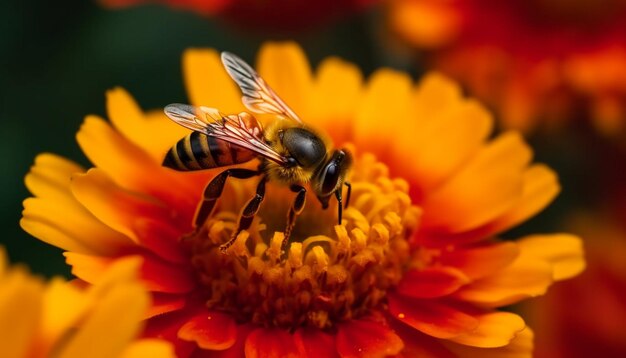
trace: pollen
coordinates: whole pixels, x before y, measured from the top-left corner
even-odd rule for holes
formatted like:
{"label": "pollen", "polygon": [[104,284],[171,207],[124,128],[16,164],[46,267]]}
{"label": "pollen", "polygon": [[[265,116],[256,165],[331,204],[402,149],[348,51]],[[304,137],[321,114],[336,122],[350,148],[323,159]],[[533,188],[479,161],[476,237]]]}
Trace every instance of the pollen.
{"label": "pollen", "polygon": [[294,329],[301,326],[310,326],[330,330],[336,323],[366,315],[372,310],[385,305],[386,293],[397,284],[408,267],[409,255],[408,239],[418,226],[420,210],[411,204],[407,183],[399,179],[390,179],[387,167],[366,153],[355,161],[350,178],[352,185],[352,197],[341,226],[336,223],[337,204],[324,211],[313,196],[308,197],[306,209],[298,219],[295,230],[285,251],[281,251],[284,235],[278,228],[286,220],[285,209],[293,199],[293,193],[276,189],[274,193],[268,192],[263,207],[250,229],[240,233],[225,255],[219,251],[219,246],[229,239],[237,223],[237,212],[225,209],[244,205],[243,195],[231,195],[227,192],[253,194],[254,186],[241,182],[228,183],[235,188],[226,191],[220,200],[230,203],[220,206],[197,234],[186,239],[201,288],[199,293],[209,308],[229,313],[240,322],[250,322],[261,326]]}

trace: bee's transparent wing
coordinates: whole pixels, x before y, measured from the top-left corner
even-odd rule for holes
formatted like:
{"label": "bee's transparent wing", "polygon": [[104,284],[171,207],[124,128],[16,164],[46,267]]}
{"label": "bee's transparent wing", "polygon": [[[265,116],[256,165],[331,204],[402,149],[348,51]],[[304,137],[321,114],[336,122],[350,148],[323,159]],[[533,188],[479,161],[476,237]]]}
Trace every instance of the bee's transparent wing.
{"label": "bee's transparent wing", "polygon": [[229,52],[222,52],[221,57],[223,65],[231,77],[237,84],[240,88],[243,94],[242,101],[247,108],[256,113],[260,113],[273,114],[292,119],[301,124],[302,121],[293,110],[289,107],[284,102],[259,75],[254,69],[239,57]]}
{"label": "bee's transparent wing", "polygon": [[202,106],[198,107],[186,104],[175,103],[166,106],[164,111],[167,116],[175,122],[187,128],[200,133],[223,140],[246,149],[275,162],[281,164],[287,164],[288,162],[286,158],[277,152],[264,141],[261,124],[251,116],[243,117],[240,115],[224,115],[216,109]]}

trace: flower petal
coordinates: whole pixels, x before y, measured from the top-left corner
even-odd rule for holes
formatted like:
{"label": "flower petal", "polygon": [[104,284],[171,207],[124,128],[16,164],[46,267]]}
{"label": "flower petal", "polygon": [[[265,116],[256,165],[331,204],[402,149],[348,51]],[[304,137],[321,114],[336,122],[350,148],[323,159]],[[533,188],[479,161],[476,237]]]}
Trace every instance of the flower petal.
{"label": "flower petal", "polygon": [[380,323],[361,319],[363,320],[352,320],[339,325],[336,340],[337,350],[342,358],[365,357],[383,357],[397,354],[403,349],[403,341],[390,328]]}
{"label": "flower petal", "polygon": [[193,289],[195,285],[190,273],[183,267],[166,263],[154,257],[147,254],[140,255],[126,256],[119,258],[102,257],[66,252],[66,261],[72,268],[72,273],[81,279],[92,284],[100,282],[102,275],[106,273],[108,267],[117,261],[122,260],[126,260],[131,258],[140,259],[141,263],[140,272],[142,281],[148,290],[152,291],[170,293],[186,293]]}
{"label": "flower petal", "polygon": [[230,348],[235,342],[237,333],[236,330],[236,325],[232,317],[228,315],[214,311],[200,313],[189,319],[178,331],[178,337],[184,340],[196,343],[200,348],[210,350],[224,350]]}
{"label": "flower petal", "polygon": [[143,358],[147,357],[154,358],[176,358],[173,347],[171,343],[163,340],[151,339],[141,339],[130,344],[123,352],[120,358]]}
{"label": "flower petal", "polygon": [[237,335],[235,343],[229,348],[225,350],[217,351],[204,351],[200,352],[205,354],[197,354],[198,352],[195,352],[194,357],[197,355],[199,356],[196,358],[202,358],[205,356],[212,358],[239,358],[245,356],[245,343],[249,334],[256,328],[250,324],[238,324],[236,328],[237,328]]}
{"label": "flower petal", "polygon": [[170,209],[155,201],[127,191],[116,185],[102,170],[95,168],[90,170],[85,174],[76,175],[73,179],[72,191],[77,199],[102,222],[117,231],[137,241],[137,237],[134,230],[136,220],[143,218],[157,221],[172,222]]}
{"label": "flower petal", "polygon": [[454,268],[448,267],[429,267],[423,270],[412,270],[405,273],[397,288],[397,292],[403,295],[418,298],[433,298],[448,295],[459,289],[463,285],[468,283],[469,279],[460,271]]}
{"label": "flower petal", "polygon": [[459,248],[450,252],[444,252],[439,260],[443,265],[453,267],[458,269],[471,279],[474,280],[487,276],[499,271],[513,262],[519,254],[519,247],[513,242],[498,243],[476,246],[468,248]]}
{"label": "flower petal", "polygon": [[81,329],[76,332],[63,348],[59,356],[64,358],[83,357],[105,358],[119,356],[134,337],[138,334],[141,327],[141,321],[149,305],[149,299],[147,294],[139,284],[125,283],[114,287],[104,296],[99,299],[93,311],[81,325]]}
{"label": "flower petal", "polygon": [[526,327],[513,338],[508,345],[496,348],[479,348],[451,342],[446,342],[445,344],[448,349],[455,353],[458,357],[465,358],[481,357],[482,358],[531,358],[533,355],[533,331],[528,327]]}
{"label": "flower petal", "polygon": [[401,353],[400,357],[441,358],[453,358],[457,357],[444,347],[441,340],[425,334],[414,328],[391,318],[390,322],[393,329],[401,338],[404,343],[404,348]]}
{"label": "flower petal", "polygon": [[25,184],[29,191],[36,197],[50,199],[56,202],[75,202],[69,189],[71,176],[76,173],[83,173],[85,170],[77,164],[65,158],[53,154],[45,153],[37,156],[34,164],[25,178]]}
{"label": "flower petal", "polygon": [[557,281],[564,280],[575,276],[581,273],[585,269],[585,264],[582,240],[574,235],[564,234],[553,234],[551,235],[534,235],[523,238],[517,241],[517,243],[524,254],[547,261],[552,265],[553,273],[553,279]]}
{"label": "flower petal", "polygon": [[548,167],[542,164],[535,164],[526,169],[524,173],[522,195],[517,204],[494,222],[491,229],[485,235],[495,234],[515,226],[536,214],[546,207],[556,196],[559,192],[560,188],[556,174]]}
{"label": "flower petal", "polygon": [[248,336],[245,342],[245,358],[274,358],[285,357],[296,358],[301,356],[292,335],[283,329],[258,328],[251,332]]}
{"label": "flower petal", "polygon": [[362,95],[362,74],[357,66],[337,58],[326,58],[319,66],[315,80],[315,89],[312,108],[311,123],[320,128],[324,128],[328,134],[332,136],[337,144],[351,140],[353,129],[352,119]]}
{"label": "flower petal", "polygon": [[309,118],[311,113],[311,98],[313,82],[310,66],[307,58],[302,49],[295,42],[273,43],[270,42],[263,45],[260,50],[258,56],[257,68],[259,73],[272,88],[284,101],[292,109],[302,118]]}
{"label": "flower petal", "polygon": [[[0,345],[3,357],[28,357],[32,339],[36,335],[42,310],[43,285],[39,280],[29,277],[25,271],[19,268],[6,272],[0,272],[0,323]],[[0,267],[4,270],[4,251],[0,247]]]}
{"label": "flower petal", "polygon": [[180,244],[178,240],[180,236],[180,232],[166,223],[149,219],[138,219],[135,224],[135,230],[137,239],[139,244],[168,261],[178,264],[183,264],[187,262],[188,258],[183,252]]}
{"label": "flower petal", "polygon": [[477,316],[479,323],[476,329],[452,338],[449,340],[465,345],[484,348],[490,348],[503,347],[509,344],[514,337],[525,329],[525,323],[522,318],[515,314],[507,312],[491,312]]}
{"label": "flower petal", "polygon": [[[447,107],[442,107],[428,118],[418,117],[417,123],[419,127],[413,130],[403,130],[397,137],[398,147],[394,154],[398,157],[398,162],[412,164],[407,166],[401,166],[405,178],[418,186],[424,193],[432,190],[455,172],[464,163],[481,148],[492,130],[493,119],[486,109],[473,100],[459,101]],[[416,145],[419,150],[405,150]]]}
{"label": "flower petal", "polygon": [[396,295],[389,295],[389,308],[390,312],[395,318],[420,331],[434,337],[448,339],[472,330],[476,328],[478,324],[477,318],[447,303],[430,299],[413,299]]}
{"label": "flower petal", "polygon": [[186,301],[184,297],[180,295],[174,294],[168,294],[164,293],[152,292],[152,303],[150,308],[145,318],[150,318],[159,315],[182,309],[185,305]]}
{"label": "flower petal", "polygon": [[514,132],[510,132],[502,135],[485,147],[461,170],[449,180],[428,195],[422,204],[424,211],[422,219],[422,229],[455,233],[469,230],[485,224],[501,215],[512,207],[519,199],[522,193],[522,173],[531,158],[531,151],[520,135]]}
{"label": "flower petal", "polygon": [[106,107],[108,116],[115,127],[126,139],[133,143],[147,153],[154,162],[160,163],[163,159],[165,153],[177,140],[188,134],[188,130],[172,121],[164,115],[163,111],[159,109],[158,113],[144,113],[135,101],[133,97],[124,89],[118,87],[106,92]]}
{"label": "flower petal", "polygon": [[544,294],[553,281],[552,276],[552,267],[544,261],[538,260],[536,258],[521,254],[512,264],[498,271],[491,275],[478,280],[473,283],[462,288],[453,295],[459,299],[491,307],[498,307],[514,303],[527,298],[539,296]]}
{"label": "flower petal", "polygon": [[[116,183],[126,189],[154,196],[170,206],[174,210],[187,216],[189,223],[193,216],[195,205],[202,189],[202,185],[192,185],[176,172],[162,166],[147,155],[147,153],[124,138],[105,121],[94,116],[87,116],[77,135],[77,140],[83,151],[94,165],[105,172]],[[153,180],[156,176],[160,180]]]}
{"label": "flower petal", "polygon": [[113,254],[133,245],[132,241],[122,234],[111,229],[98,220],[76,202],[70,204],[41,198],[28,198],[23,203],[24,207],[23,216],[20,224],[24,230],[46,242],[66,250],[84,253],[97,254]]}
{"label": "flower petal", "polygon": [[316,328],[308,328],[304,327],[297,330],[294,334],[294,340],[300,351],[302,357],[329,357],[327,358],[339,357],[336,347],[335,341],[335,337],[331,334],[325,332]]}
{"label": "flower petal", "polygon": [[[401,131],[410,131],[412,122],[415,118],[411,115],[412,79],[406,74],[388,69],[382,69],[375,72],[370,78],[354,118],[354,144],[358,147],[366,148],[381,158],[392,158],[391,153],[394,142],[390,140]],[[381,125],[381,120],[385,118],[395,123],[392,125]]]}
{"label": "flower petal", "polygon": [[205,49],[189,49],[184,52],[183,59],[183,71],[185,86],[189,98],[191,103],[198,106],[206,106],[216,108],[227,114],[235,114],[246,109],[241,102],[241,94],[235,83],[228,75],[223,66],[219,55],[217,51]]}

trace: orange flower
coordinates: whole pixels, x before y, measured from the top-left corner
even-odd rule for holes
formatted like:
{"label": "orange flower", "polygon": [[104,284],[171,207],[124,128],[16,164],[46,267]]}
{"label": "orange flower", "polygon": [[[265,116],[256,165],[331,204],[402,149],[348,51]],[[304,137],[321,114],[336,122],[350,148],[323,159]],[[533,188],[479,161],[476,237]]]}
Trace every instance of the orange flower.
{"label": "orange flower", "polygon": [[[285,215],[294,193],[268,182],[266,199],[250,229],[241,233],[226,255],[218,250],[235,228],[240,209],[254,193],[254,181],[230,179],[214,213],[198,231],[192,233],[191,222],[204,187],[216,171],[179,173],[159,165],[170,146],[189,132],[167,119],[160,111],[143,113],[124,89],[114,89],[107,94],[107,108],[113,127],[102,119],[89,115],[76,138],[95,167],[86,171],[69,161],[49,154],[38,157],[25,182],[36,197],[26,200],[22,226],[35,237],[67,250],[66,257],[76,276],[92,284],[100,281],[104,268],[125,257],[142,258],[141,278],[154,294],[146,335],[171,339],[182,358],[205,350],[232,356],[366,356],[438,354],[531,353],[533,335],[520,316],[496,308],[545,293],[552,282],[577,275],[584,267],[580,239],[566,234],[536,235],[513,242],[500,242],[495,235],[535,215],[560,191],[555,174],[543,164],[530,164],[532,153],[519,134],[510,132],[489,140],[493,119],[476,101],[464,98],[456,84],[434,73],[415,86],[407,75],[386,69],[378,70],[365,84],[357,67],[336,58],[325,59],[314,76],[301,49],[289,43],[263,46],[257,66],[261,75],[305,121],[328,133],[336,144],[351,147],[355,160],[350,176],[353,196],[342,225],[336,225],[336,203],[325,211],[311,197],[294,230],[287,252],[281,253]],[[223,69],[215,50],[188,50],[183,57],[184,75],[191,103],[213,106],[228,114],[244,110],[238,90]]]}
{"label": "orange flower", "polygon": [[564,121],[580,117],[581,113],[593,119],[593,123],[598,129],[607,133],[618,133],[626,130],[626,71],[622,65],[626,59],[626,2],[621,0],[577,1],[550,0],[497,2],[478,0],[396,0],[391,2],[390,23],[393,32],[413,46],[426,51],[426,61],[430,68],[436,68],[468,85],[473,93],[498,110],[505,127],[530,130],[539,126],[548,127],[560,125]]}
{"label": "orange flower", "polygon": [[103,5],[113,8],[118,8],[149,3],[156,3],[165,4],[175,8],[193,11],[201,15],[208,16],[219,14],[219,19],[224,20],[244,29],[268,32],[288,32],[309,30],[323,24],[362,10],[376,2],[376,0],[318,0],[314,2],[299,0],[275,0],[269,1],[247,0],[99,0]]}
{"label": "orange flower", "polygon": [[46,284],[37,277],[32,276],[22,267],[8,268],[4,250],[0,246],[0,323],[0,345],[3,357],[11,358],[30,357],[126,357],[173,357],[173,350],[168,342],[152,339],[135,340],[142,327],[142,317],[149,306],[149,295],[137,279],[135,273],[139,265],[138,260],[118,260],[103,276],[99,283],[84,290],[57,277]]}

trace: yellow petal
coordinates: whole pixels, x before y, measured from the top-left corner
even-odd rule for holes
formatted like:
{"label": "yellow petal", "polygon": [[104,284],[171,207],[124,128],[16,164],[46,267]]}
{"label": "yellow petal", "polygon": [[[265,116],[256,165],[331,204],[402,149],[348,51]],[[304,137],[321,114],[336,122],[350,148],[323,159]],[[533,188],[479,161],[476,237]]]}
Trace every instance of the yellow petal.
{"label": "yellow petal", "polygon": [[166,202],[176,208],[183,208],[194,207],[201,189],[194,186],[185,181],[185,176],[163,167],[149,157],[145,151],[134,145],[119,134],[105,121],[95,116],[88,116],[77,135],[78,143],[94,165],[103,170],[118,184],[128,189],[154,196]]}
{"label": "yellow petal", "polygon": [[399,147],[394,156],[401,162],[409,164],[405,166],[407,179],[418,184],[422,190],[429,191],[447,178],[481,148],[483,144],[492,130],[493,120],[487,110],[475,101],[467,100],[441,109],[429,118],[416,117],[415,120],[419,122],[419,127],[414,130],[405,130],[396,137]]}
{"label": "yellow petal", "polygon": [[172,343],[163,340],[153,339],[143,339],[134,342],[127,347],[119,358],[143,358],[147,357],[154,358],[174,358],[176,357]]}
{"label": "yellow petal", "polygon": [[101,221],[113,229],[136,241],[135,222],[141,218],[148,218],[165,222],[171,221],[170,213],[167,207],[147,198],[125,190],[116,185],[102,170],[95,168],[84,174],[75,176],[72,182],[72,190],[76,198]]}
{"label": "yellow petal", "polygon": [[274,91],[284,100],[286,104],[296,112],[304,121],[311,116],[310,104],[313,84],[311,69],[305,54],[302,50],[295,42],[275,43],[270,42],[264,44],[261,48],[258,55],[257,68],[259,73]]}
{"label": "yellow petal", "polygon": [[[357,110],[354,127],[355,144],[359,147],[366,148],[381,157],[388,157],[394,145],[394,136],[402,132],[412,131],[414,127],[413,122],[415,118],[411,109],[412,91],[412,80],[407,74],[387,69],[380,69],[371,76]],[[404,148],[404,150],[412,150],[412,148]]]}
{"label": "yellow petal", "polygon": [[2,352],[2,357],[13,358],[19,358],[26,357],[35,337],[40,320],[43,286],[40,281],[28,275],[23,269],[11,269],[0,277],[0,345]]}
{"label": "yellow petal", "polygon": [[306,120],[312,125],[324,129],[326,133],[330,134],[338,145],[345,141],[351,140],[354,115],[362,95],[362,74],[357,66],[337,58],[332,57],[324,60],[319,66],[315,80],[315,91],[313,95],[313,101],[311,118]]}
{"label": "yellow petal", "polygon": [[514,303],[520,300],[545,294],[548,288],[553,283],[551,266],[544,261],[539,260],[534,257],[525,255],[523,251],[511,265],[469,285],[465,286],[455,293],[456,297],[462,300],[472,302],[482,306],[497,307]]}
{"label": "yellow petal", "polygon": [[245,109],[241,101],[241,95],[239,90],[233,80],[229,77],[222,64],[219,54],[215,50],[203,49],[187,49],[183,56],[183,73],[188,96],[192,104],[216,108],[223,112],[228,114],[237,113]]}
{"label": "yellow petal", "polygon": [[159,110],[146,113],[140,108],[131,95],[125,90],[119,87],[108,91],[106,94],[106,105],[109,118],[118,131],[122,134],[129,140],[147,152],[152,159],[160,163],[168,149],[179,139],[187,134],[188,130],[175,123],[165,116],[162,110]]}
{"label": "yellow petal", "polygon": [[496,348],[480,348],[449,342],[444,343],[448,349],[456,354],[459,358],[472,358],[476,357],[487,358],[531,358],[533,355],[533,342],[534,336],[532,330],[528,327],[526,327],[513,338],[508,345]]}
{"label": "yellow petal", "polygon": [[41,338],[38,344],[37,350],[47,356],[55,344],[73,327],[77,324],[78,320],[82,317],[89,306],[88,302],[85,298],[84,293],[73,285],[59,278],[54,278],[49,284],[45,291],[43,303],[43,307],[41,327]]}
{"label": "yellow petal", "polygon": [[63,348],[58,357],[65,358],[80,358],[84,357],[105,358],[119,356],[124,349],[139,332],[141,328],[141,320],[149,305],[149,297],[139,284],[125,283],[112,288],[106,295],[99,300],[93,311],[82,324],[80,329]]}
{"label": "yellow petal", "polygon": [[531,159],[531,151],[518,133],[511,132],[504,134],[482,149],[464,168],[427,197],[422,205],[424,212],[422,223],[424,229],[456,233],[475,228],[501,215],[515,204],[522,193],[522,175],[524,168]]}
{"label": "yellow petal", "polygon": [[34,164],[25,178],[25,184],[29,191],[36,197],[52,199],[56,202],[61,202],[65,203],[69,201],[74,202],[74,200],[69,189],[71,175],[84,172],[84,169],[77,164],[65,158],[53,154],[46,153],[36,156]]}
{"label": "yellow petal", "polygon": [[477,328],[470,332],[451,338],[450,340],[461,344],[475,347],[488,348],[504,347],[510,343],[519,333],[523,331],[525,327],[525,323],[521,317],[515,314],[507,312],[491,312],[476,316],[479,322]]}
{"label": "yellow petal", "polygon": [[535,235],[526,237],[517,241],[523,253],[530,256],[547,261],[552,266],[553,272],[553,279],[557,281],[564,280],[575,276],[581,273],[585,267],[584,253],[582,240],[574,235],[566,234],[553,234],[551,235]]}
{"label": "yellow petal", "polygon": [[98,254],[109,254],[118,252],[123,248],[131,245],[130,239],[113,230],[98,220],[75,200],[71,202],[57,202],[50,199],[30,198],[23,202],[24,207],[23,216],[20,224],[25,231],[45,242],[69,251]]}
{"label": "yellow petal", "polygon": [[496,220],[490,233],[497,233],[507,229],[511,228],[535,215],[547,206],[556,196],[560,191],[560,187],[556,173],[544,164],[535,164],[528,168],[524,173],[522,195],[517,204],[509,211]]}

